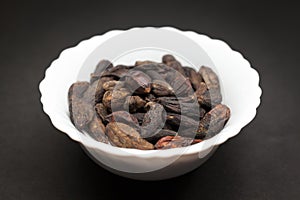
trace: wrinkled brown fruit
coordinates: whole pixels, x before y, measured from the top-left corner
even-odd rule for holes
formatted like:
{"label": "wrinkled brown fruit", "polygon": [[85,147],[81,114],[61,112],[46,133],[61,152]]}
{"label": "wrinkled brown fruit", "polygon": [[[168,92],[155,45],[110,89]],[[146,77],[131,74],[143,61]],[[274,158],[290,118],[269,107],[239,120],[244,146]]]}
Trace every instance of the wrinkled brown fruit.
{"label": "wrinkled brown fruit", "polygon": [[230,117],[230,110],[226,105],[220,104],[216,106],[211,110],[207,113],[205,115],[199,124],[199,128],[197,132],[197,135],[201,137],[204,135],[206,140],[207,139],[210,138],[214,136],[221,131]]}
{"label": "wrinkled brown fruit", "polygon": [[185,76],[185,72],[181,64],[182,63],[180,63],[177,61],[171,61],[173,62],[168,62],[166,65],[170,67],[184,76]]}
{"label": "wrinkled brown fruit", "polygon": [[136,130],[129,126],[125,124],[116,122],[110,122],[106,127],[106,134],[108,137],[110,142],[114,145],[118,147],[129,148],[134,148],[144,150],[148,150],[155,149],[153,145],[142,138],[141,138],[139,134]]}
{"label": "wrinkled brown fruit", "polygon": [[70,118],[72,122],[77,128],[81,130],[82,129],[92,120],[93,116],[93,107],[87,102],[83,99],[85,93],[89,86],[88,82],[77,82],[73,84],[72,84],[68,92],[68,102],[69,106]]}
{"label": "wrinkled brown fruit", "polygon": [[137,118],[129,113],[125,111],[116,111],[106,116],[105,119],[108,123],[113,122],[119,122],[124,123],[128,125],[129,125],[134,128],[139,127],[139,124]]}
{"label": "wrinkled brown fruit", "polygon": [[134,65],[129,66],[121,65],[114,66],[109,60],[101,60],[96,67],[90,78],[90,82],[77,82],[71,85],[68,92],[68,98],[70,118],[75,127],[99,142],[107,143],[114,146],[126,148],[133,148],[145,150],[156,149],[164,149],[182,147],[197,143],[214,136],[222,130],[230,116],[230,111],[228,107],[221,104],[222,98],[218,76],[212,69],[202,66],[198,72],[189,67],[182,67],[181,63],[172,55],[164,55],[161,63],[148,60],[140,61],[136,61]]}
{"label": "wrinkled brown fruit", "polygon": [[120,83],[120,82],[115,80],[111,80],[109,81],[108,81],[104,83],[103,84],[102,86],[104,90],[108,91],[109,90],[113,90],[116,85]]}
{"label": "wrinkled brown fruit", "polygon": [[99,79],[98,82],[96,90],[94,96],[95,94],[95,103],[101,103],[102,101],[102,99],[106,90],[103,88],[103,84],[109,81],[113,80],[113,77],[103,77]]}
{"label": "wrinkled brown fruit", "polygon": [[116,66],[112,68],[107,71],[106,71],[100,76],[103,77],[112,77],[110,76],[115,77],[113,78],[117,80],[119,79],[125,75],[127,74],[130,69],[134,68],[134,66],[116,65],[118,66]]}
{"label": "wrinkled brown fruit", "polygon": [[75,97],[72,101],[72,102],[69,107],[70,111],[70,116],[71,120],[76,127],[80,130],[81,130],[85,127],[92,121],[94,114],[94,110],[92,105],[80,99],[76,98]]}
{"label": "wrinkled brown fruit", "polygon": [[212,89],[220,89],[220,86],[218,77],[214,71],[210,68],[208,67],[202,66],[199,71],[199,72],[201,75],[209,90]]}
{"label": "wrinkled brown fruit", "polygon": [[126,74],[125,81],[126,84],[129,89],[136,94],[146,94],[150,92],[151,90],[151,78],[145,73],[141,71],[135,70],[133,70]]}
{"label": "wrinkled brown fruit", "polygon": [[108,143],[108,139],[106,135],[105,134],[105,127],[101,120],[97,117],[95,116],[89,125],[89,129],[87,130],[89,133],[91,137],[100,142],[107,143]]}
{"label": "wrinkled brown fruit", "polygon": [[174,91],[172,87],[166,82],[161,80],[154,80],[151,85],[152,91],[156,96],[167,96],[174,95]]}
{"label": "wrinkled brown fruit", "polygon": [[152,135],[149,137],[143,138],[149,142],[152,142],[150,143],[154,144],[160,139],[167,136],[173,136],[177,135],[177,132],[167,129],[161,129],[160,131],[153,135]]}
{"label": "wrinkled brown fruit", "polygon": [[189,146],[189,145],[198,143],[202,141],[201,139],[194,139],[178,136],[166,136],[162,138],[155,144],[155,148],[158,149],[165,149],[176,148]]}
{"label": "wrinkled brown fruit", "polygon": [[192,95],[188,97],[175,98],[177,97],[160,97],[156,99],[157,102],[164,106],[167,111],[177,113],[188,116],[194,118],[199,119],[200,109],[199,105],[197,101],[196,96]]}
{"label": "wrinkled brown fruit", "polygon": [[183,67],[183,68],[185,72],[186,77],[188,77],[191,83],[193,88],[195,91],[199,88],[200,84],[202,81],[203,80],[201,74],[197,72],[192,68],[188,67]]}
{"label": "wrinkled brown fruit", "polygon": [[69,89],[68,96],[69,101],[73,100],[71,99],[74,98],[82,98],[82,97],[84,93],[87,89],[89,87],[89,83],[87,82],[76,82],[71,85]]}
{"label": "wrinkled brown fruit", "polygon": [[110,111],[116,111],[121,109],[122,110],[127,97],[131,94],[130,93],[126,88],[119,88],[121,89],[117,89],[106,91],[103,97],[103,103],[106,108]]}
{"label": "wrinkled brown fruit", "polygon": [[146,104],[146,107],[149,107],[149,109],[147,113],[144,116],[143,122],[141,128],[141,136],[147,138],[152,136],[153,135],[154,135],[163,128],[166,117],[166,113],[162,105],[152,102],[150,102]]}
{"label": "wrinkled brown fruit", "polygon": [[129,110],[130,113],[134,113],[141,109],[145,106],[147,102],[145,100],[138,96],[128,96],[128,98],[127,96],[124,104],[123,107],[125,110]]}
{"label": "wrinkled brown fruit", "polygon": [[195,93],[195,94],[197,97],[199,104],[207,108],[211,108],[218,104],[220,104],[222,100],[222,97],[219,89],[217,89],[213,88],[209,90],[204,82],[201,82],[200,86],[199,87]]}
{"label": "wrinkled brown fruit", "polygon": [[145,61],[137,61],[135,62],[135,66],[138,66],[148,64],[152,64],[157,63],[152,61],[147,60]]}
{"label": "wrinkled brown fruit", "polygon": [[95,110],[96,112],[103,122],[105,121],[105,119],[108,114],[107,109],[103,104],[104,103],[99,103],[95,105]]}
{"label": "wrinkled brown fruit", "polygon": [[113,69],[113,66],[111,62],[107,60],[101,60],[97,65],[95,71],[91,74],[90,78],[90,82],[92,83],[97,80],[101,78],[101,75],[105,72],[111,69],[112,67]]}
{"label": "wrinkled brown fruit", "polygon": [[168,55],[164,55],[162,58],[162,62],[165,64],[168,64],[170,62],[176,61],[175,57],[173,55],[167,54]]}

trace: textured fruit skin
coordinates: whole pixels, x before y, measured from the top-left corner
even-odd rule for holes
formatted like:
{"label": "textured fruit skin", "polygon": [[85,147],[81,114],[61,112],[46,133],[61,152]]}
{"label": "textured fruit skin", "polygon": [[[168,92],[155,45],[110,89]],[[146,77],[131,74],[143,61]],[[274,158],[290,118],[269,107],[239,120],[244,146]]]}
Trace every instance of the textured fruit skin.
{"label": "textured fruit skin", "polygon": [[176,148],[191,145],[212,137],[219,133],[223,128],[230,117],[230,109],[225,105],[221,104],[222,98],[218,76],[210,67],[202,66],[198,72],[190,67],[182,66],[180,62],[172,55],[163,55],[161,63],[147,60],[141,61],[136,61],[134,65],[118,65],[114,67],[110,61],[106,60],[101,60],[96,67],[95,71],[91,74],[89,82],[85,81],[80,81],[73,84],[69,87],[68,98],[70,117],[72,122],[78,130],[90,135],[94,140],[115,146],[125,148],[134,148],[143,150]]}
{"label": "textured fruit skin", "polygon": [[110,122],[106,127],[106,134],[108,137],[110,142],[114,145],[118,147],[129,148],[134,148],[144,150],[148,150],[155,149],[153,145],[142,138],[141,138],[139,134],[136,130],[129,126],[125,124],[116,122]]}

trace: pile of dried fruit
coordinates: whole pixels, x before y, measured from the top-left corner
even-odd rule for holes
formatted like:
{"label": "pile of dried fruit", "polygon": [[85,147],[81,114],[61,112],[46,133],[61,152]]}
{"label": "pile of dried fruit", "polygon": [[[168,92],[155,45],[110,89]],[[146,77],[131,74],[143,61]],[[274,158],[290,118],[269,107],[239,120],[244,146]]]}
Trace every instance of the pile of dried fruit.
{"label": "pile of dried fruit", "polygon": [[114,67],[110,61],[106,60],[100,61],[91,77],[90,82],[77,82],[71,85],[68,95],[70,116],[72,122],[78,129],[85,132],[98,141],[111,144],[118,147],[142,149],[144,150],[182,147],[201,142],[204,139],[210,138],[220,132],[230,117],[230,112],[229,108],[221,103],[222,99],[218,77],[210,68],[202,66],[198,72],[189,67],[184,67],[171,55],[165,55],[162,59],[162,63],[158,63],[151,61],[137,61],[133,66],[118,65]]}

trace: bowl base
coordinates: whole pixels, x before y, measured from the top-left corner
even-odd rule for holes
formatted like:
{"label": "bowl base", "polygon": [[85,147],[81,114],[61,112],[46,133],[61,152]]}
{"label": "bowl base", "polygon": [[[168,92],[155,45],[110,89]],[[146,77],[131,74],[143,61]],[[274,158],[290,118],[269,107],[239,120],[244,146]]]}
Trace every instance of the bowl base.
{"label": "bowl base", "polygon": [[82,145],[81,145],[87,155],[95,162],[103,168],[117,175],[128,178],[136,180],[152,181],[169,179],[183,175],[194,170],[200,166],[212,156],[218,147],[219,146],[216,146],[210,150],[208,154],[201,158],[197,157],[197,161],[195,161],[195,155],[186,155],[179,158],[173,163],[168,166],[158,170],[149,172],[141,173],[130,173],[122,171],[119,171],[105,165],[99,161]]}

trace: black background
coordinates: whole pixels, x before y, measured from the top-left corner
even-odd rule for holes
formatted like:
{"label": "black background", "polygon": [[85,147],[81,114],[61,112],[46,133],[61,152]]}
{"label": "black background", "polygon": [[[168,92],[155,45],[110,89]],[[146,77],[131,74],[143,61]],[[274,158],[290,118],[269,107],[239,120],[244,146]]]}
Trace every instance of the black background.
{"label": "black background", "polygon": [[[152,198],[179,199],[300,199],[300,147],[299,106],[300,99],[299,90],[299,56],[300,14],[296,5],[278,3],[266,4],[256,2],[202,1],[195,3],[184,1],[177,2],[131,1],[115,2],[110,0],[103,2],[74,1],[45,3],[40,1],[8,2],[1,1],[0,12],[1,34],[0,43],[0,107],[0,199],[82,199],[95,198],[108,199],[128,197],[134,199]],[[239,135],[220,147],[212,158],[195,171],[178,178],[156,182],[147,182],[131,180],[114,175],[98,166],[85,154],[79,145],[53,127],[48,117],[43,113],[39,98],[38,84],[44,76],[44,71],[62,50],[96,34],[102,34],[111,29],[126,29],[136,26],[165,26],[172,26],[185,30],[192,30],[227,41],[233,49],[240,51],[260,74],[261,80],[260,84],[263,90],[262,102],[257,115],[253,122],[243,129]]]}

